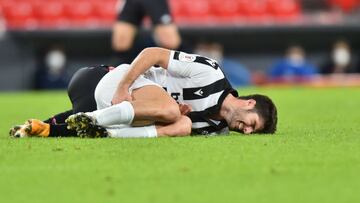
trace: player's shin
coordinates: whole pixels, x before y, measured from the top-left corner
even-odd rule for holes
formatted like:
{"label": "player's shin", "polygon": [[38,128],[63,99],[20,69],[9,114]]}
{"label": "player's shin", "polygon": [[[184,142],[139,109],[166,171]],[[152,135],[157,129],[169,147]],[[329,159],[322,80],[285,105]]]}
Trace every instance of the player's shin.
{"label": "player's shin", "polygon": [[109,137],[118,138],[146,138],[157,137],[157,131],[155,125],[149,125],[151,126],[139,127],[135,127],[125,126],[127,127],[121,126],[116,126],[108,127],[107,129],[108,134],[109,132]]}
{"label": "player's shin", "polygon": [[96,124],[102,126],[109,126],[113,125],[124,124],[128,125],[131,124],[134,118],[134,109],[131,103],[127,101],[124,101],[119,104],[114,105],[110,107],[92,112],[86,114],[93,117],[96,119]]}

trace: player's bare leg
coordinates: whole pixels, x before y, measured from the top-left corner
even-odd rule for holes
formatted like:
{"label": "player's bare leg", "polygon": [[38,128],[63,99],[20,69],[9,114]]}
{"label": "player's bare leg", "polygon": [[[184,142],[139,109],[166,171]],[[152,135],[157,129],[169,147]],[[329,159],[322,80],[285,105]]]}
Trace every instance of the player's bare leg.
{"label": "player's bare leg", "polygon": [[157,43],[158,44],[162,47],[170,49],[176,49],[180,46],[181,42],[181,38],[179,34],[177,26],[174,24],[158,24],[154,29],[154,38]]}
{"label": "player's bare leg", "polygon": [[125,101],[107,108],[87,113],[80,113],[70,116],[66,121],[69,129],[77,130],[77,132],[84,131],[95,126],[101,126],[105,127],[109,126],[122,124],[129,125],[133,124],[137,126],[141,123],[151,124],[151,122],[159,122],[168,124],[173,123],[180,119],[181,115],[179,107],[175,100],[168,96],[168,94],[160,87],[152,85],[148,85],[135,90],[132,93],[133,100],[131,102]]}
{"label": "player's bare leg", "polygon": [[149,85],[132,91],[133,100],[131,103],[133,106],[135,112],[135,116],[134,121],[139,121],[148,120],[158,122],[168,123],[172,123],[178,120],[181,116],[180,112],[179,107],[175,100],[169,96],[167,92],[161,88],[153,85]]}
{"label": "player's bare leg", "polygon": [[186,116],[181,116],[181,118],[175,122],[170,124],[160,124],[141,127],[119,126],[111,127],[107,128],[107,132],[109,137],[116,138],[141,138],[164,137],[169,136],[173,137],[178,136],[187,136],[191,134],[191,127],[192,123],[190,119]]}
{"label": "player's bare leg", "polygon": [[134,39],[137,30],[135,26],[129,23],[123,22],[116,22],[114,26],[113,25],[112,43],[113,49],[116,51],[125,51],[129,50],[132,46]]}

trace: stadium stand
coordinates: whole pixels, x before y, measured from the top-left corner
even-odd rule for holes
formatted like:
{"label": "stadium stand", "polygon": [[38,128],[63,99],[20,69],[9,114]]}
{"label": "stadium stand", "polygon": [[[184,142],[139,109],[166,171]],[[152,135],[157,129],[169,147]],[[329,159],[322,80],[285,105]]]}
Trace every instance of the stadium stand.
{"label": "stadium stand", "polygon": [[[79,0],[75,1],[65,0],[0,0],[0,4],[1,10],[5,13],[5,17],[9,29],[54,29],[65,28],[82,27],[86,28],[91,27],[102,27],[110,26],[116,15],[116,4],[122,2],[114,0]],[[228,24],[250,22],[260,23],[259,22],[293,21],[297,19],[301,16],[301,6],[298,0],[202,0],[170,0],[170,5],[177,23],[182,24]],[[348,5],[344,5],[347,10]]]}
{"label": "stadium stand", "polygon": [[[309,54],[310,60],[317,64],[326,56],[333,43],[339,39],[346,39],[352,46],[355,60],[360,54],[360,23],[360,0],[216,0],[168,0],[175,20],[182,36],[189,44],[195,44],[199,42],[214,42],[222,44],[226,55],[239,60],[253,72],[264,69],[290,45],[295,43],[305,47]],[[70,72],[84,65],[112,62],[111,58],[112,50],[110,45],[111,39],[111,28],[116,18],[116,13],[122,0],[0,0],[0,15],[4,16],[0,20],[0,58],[5,65],[0,70],[0,89],[27,89],[30,82],[24,76],[22,81],[10,80],[6,72],[19,72],[23,74],[31,72],[34,65],[34,55],[40,48],[50,46],[54,43],[63,45],[69,53]],[[139,34],[149,34],[149,27],[145,27]],[[23,60],[18,60],[19,56]]]}
{"label": "stadium stand", "polygon": [[358,0],[328,0],[328,2],[330,6],[338,8],[347,13],[351,12],[355,10],[359,7],[360,3],[360,1]]}
{"label": "stadium stand", "polygon": [[66,0],[0,0],[0,7],[3,12],[9,29],[23,29],[27,30],[36,29],[52,29],[81,28],[94,28],[109,27],[111,26],[116,15],[116,0],[78,0],[76,1]]}
{"label": "stadium stand", "polygon": [[[103,28],[110,27],[116,16],[117,7],[121,2],[121,0],[78,0],[76,1],[66,0],[0,0],[0,8],[3,13],[9,29],[49,29],[94,28]],[[168,0],[176,22],[180,25],[212,25],[261,24],[292,23],[298,23],[302,21],[304,13],[301,0],[195,0]],[[346,14],[357,10],[360,4],[358,0],[324,0],[326,5],[330,8],[343,10]]]}

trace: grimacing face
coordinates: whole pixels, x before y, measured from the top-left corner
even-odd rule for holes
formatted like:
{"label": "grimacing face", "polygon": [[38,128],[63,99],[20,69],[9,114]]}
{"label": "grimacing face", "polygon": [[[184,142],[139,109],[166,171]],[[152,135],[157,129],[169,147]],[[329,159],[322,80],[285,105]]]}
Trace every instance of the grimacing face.
{"label": "grimacing face", "polygon": [[262,120],[259,115],[255,111],[249,110],[244,110],[240,109],[236,111],[232,117],[232,118],[229,122],[228,121],[230,130],[236,131],[241,133],[248,134],[255,133],[263,128],[264,124]]}

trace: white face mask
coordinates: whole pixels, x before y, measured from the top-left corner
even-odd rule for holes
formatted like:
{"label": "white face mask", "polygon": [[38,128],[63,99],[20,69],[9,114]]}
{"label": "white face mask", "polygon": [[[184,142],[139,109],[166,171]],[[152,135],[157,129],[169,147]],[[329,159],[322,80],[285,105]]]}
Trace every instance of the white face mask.
{"label": "white face mask", "polygon": [[348,65],[350,63],[350,59],[351,57],[350,53],[347,49],[343,48],[338,48],[333,51],[333,55],[332,55],[335,65],[344,66]]}
{"label": "white face mask", "polygon": [[66,57],[62,51],[58,50],[51,50],[46,56],[45,61],[51,72],[52,71],[57,72],[61,70],[64,66],[66,61]]}

